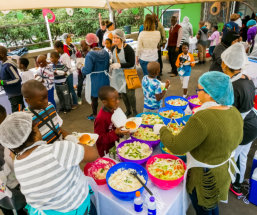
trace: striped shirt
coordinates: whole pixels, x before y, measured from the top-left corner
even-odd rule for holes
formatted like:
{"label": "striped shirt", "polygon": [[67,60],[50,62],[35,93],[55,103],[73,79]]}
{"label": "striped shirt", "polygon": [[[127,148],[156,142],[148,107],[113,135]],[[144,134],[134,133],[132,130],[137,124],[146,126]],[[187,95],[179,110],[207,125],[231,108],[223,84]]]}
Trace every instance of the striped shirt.
{"label": "striped shirt", "polygon": [[[69,71],[68,67],[63,64],[59,62],[56,64],[52,64],[51,66],[54,73],[54,83],[58,84],[65,83],[67,78],[68,71]],[[57,73],[61,72],[64,74],[59,74]]]}
{"label": "striped shirt", "polygon": [[82,145],[67,141],[57,141],[53,144],[46,144],[46,142],[40,141],[38,146],[30,155],[23,159],[20,160],[14,159],[14,167],[16,176],[20,184],[22,193],[25,195],[27,203],[38,210],[52,210],[62,212],[68,212],[77,209],[87,197],[89,191],[87,179],[81,170],[79,165],[84,156],[84,149]]}
{"label": "striped shirt", "polygon": [[[42,140],[46,141],[48,143],[52,143],[56,141],[57,140],[62,138],[61,133],[60,127],[62,126],[63,121],[59,116],[56,111],[55,107],[50,103],[49,103],[47,108],[44,110],[45,109],[37,110],[33,110],[40,116],[45,120],[43,121],[33,114],[29,108],[25,108],[25,112],[32,113],[33,115],[33,123],[35,123],[37,125],[42,136]],[[51,127],[53,127],[51,121],[52,121],[54,125],[56,130],[60,136],[59,139],[57,136],[54,131],[53,131],[47,126],[47,122]]]}
{"label": "striped shirt", "polygon": [[42,68],[40,67],[39,71],[38,69],[36,76],[37,75],[41,77],[43,81],[43,85],[48,89],[46,90],[51,90],[54,85],[54,73],[52,69],[48,64],[47,66]]}

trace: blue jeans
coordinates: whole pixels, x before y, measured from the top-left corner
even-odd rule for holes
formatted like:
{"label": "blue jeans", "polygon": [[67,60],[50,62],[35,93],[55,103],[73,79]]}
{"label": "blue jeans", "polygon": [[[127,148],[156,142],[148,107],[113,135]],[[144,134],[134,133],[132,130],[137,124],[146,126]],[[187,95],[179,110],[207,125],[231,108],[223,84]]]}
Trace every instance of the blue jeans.
{"label": "blue jeans", "polygon": [[143,75],[146,76],[144,75],[148,75],[147,66],[149,62],[148,61],[144,61],[140,59],[139,58],[140,65],[143,71]]}
{"label": "blue jeans", "polygon": [[193,194],[189,194],[192,204],[195,210],[197,215],[219,215],[219,209],[217,204],[215,207],[214,207],[210,209],[205,208],[202,206],[198,205],[198,202],[196,190],[194,189],[192,193]]}
{"label": "blue jeans", "polygon": [[211,57],[213,54],[213,52],[216,46],[210,46],[209,49],[209,53]]}
{"label": "blue jeans", "polygon": [[48,101],[52,103],[54,106],[56,110],[56,104],[54,98],[54,87],[53,87],[49,90],[48,91]]}
{"label": "blue jeans", "polygon": [[69,90],[72,95],[73,105],[77,105],[78,103],[77,96],[74,89],[73,80],[73,74],[70,74],[67,79],[67,83]]}

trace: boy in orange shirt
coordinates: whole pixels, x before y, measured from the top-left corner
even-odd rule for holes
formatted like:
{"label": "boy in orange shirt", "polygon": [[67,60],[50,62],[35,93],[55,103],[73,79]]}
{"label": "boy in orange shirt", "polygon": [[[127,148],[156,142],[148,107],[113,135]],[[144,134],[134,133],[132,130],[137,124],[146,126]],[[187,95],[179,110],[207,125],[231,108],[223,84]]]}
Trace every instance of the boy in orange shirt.
{"label": "boy in orange shirt", "polygon": [[188,85],[191,73],[191,67],[195,66],[194,58],[192,54],[188,52],[189,48],[189,44],[186,42],[185,41],[182,45],[182,52],[178,57],[176,63],[176,67],[179,68],[178,71],[182,85],[183,93],[183,97],[185,98],[187,97]]}

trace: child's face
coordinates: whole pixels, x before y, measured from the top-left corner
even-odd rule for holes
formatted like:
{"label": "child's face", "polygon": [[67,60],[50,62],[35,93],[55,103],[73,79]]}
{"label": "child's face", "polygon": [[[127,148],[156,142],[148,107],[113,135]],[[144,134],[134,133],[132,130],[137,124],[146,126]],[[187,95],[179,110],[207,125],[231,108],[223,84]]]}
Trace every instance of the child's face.
{"label": "child's face", "polygon": [[64,48],[58,47],[59,48],[55,47],[55,49],[58,53],[62,53],[63,49]]}
{"label": "child's face", "polygon": [[24,65],[19,62],[18,65],[19,69],[21,70],[25,70],[26,69]]}
{"label": "child's face", "polygon": [[57,64],[59,59],[60,58],[57,58],[53,56],[52,57],[51,55],[50,60],[53,64]]}
{"label": "child's face", "polygon": [[187,54],[188,52],[188,46],[184,46],[186,45],[182,46],[182,50],[184,54]]}
{"label": "child's face", "polygon": [[110,41],[106,40],[105,43],[105,47],[110,50],[111,50],[112,45],[111,45]]}
{"label": "child's face", "polygon": [[30,108],[38,110],[39,109],[43,109],[47,108],[48,104],[48,94],[47,89],[46,89],[39,91],[40,90],[36,90],[31,98],[25,98],[25,100],[28,104]]}
{"label": "child's face", "polygon": [[108,97],[107,99],[102,101],[105,107],[106,107],[111,110],[116,110],[119,106],[119,101],[120,103],[119,96],[119,95],[117,91],[109,93]]}
{"label": "child's face", "polygon": [[69,44],[72,42],[72,39],[69,35],[66,39],[66,43]]}

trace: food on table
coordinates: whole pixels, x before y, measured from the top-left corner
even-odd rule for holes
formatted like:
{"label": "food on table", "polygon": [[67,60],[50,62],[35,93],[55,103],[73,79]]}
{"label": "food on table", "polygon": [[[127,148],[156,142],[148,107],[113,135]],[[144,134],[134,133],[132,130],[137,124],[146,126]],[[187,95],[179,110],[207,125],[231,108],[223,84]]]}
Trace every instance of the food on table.
{"label": "food on table", "polygon": [[182,123],[179,125],[176,123],[169,123],[167,126],[168,130],[170,130],[174,136],[175,135],[176,135],[180,133],[180,132],[184,127]]}
{"label": "food on table", "polygon": [[132,130],[137,128],[135,127],[137,126],[135,122],[133,121],[128,121],[127,123],[126,121],[125,128],[129,130],[130,129]]}
{"label": "food on table", "polygon": [[[168,148],[164,147],[162,147],[162,150],[169,154],[174,155]],[[182,154],[183,156],[187,154]],[[179,156],[181,156],[180,154]]]}
{"label": "food on table", "polygon": [[106,175],[109,169],[114,165],[116,164],[109,161],[103,159],[99,159],[95,161],[89,170],[88,170],[95,179],[100,180],[105,179],[106,177]]}
{"label": "food on table", "polygon": [[177,106],[183,106],[187,105],[188,102],[184,100],[177,98],[179,99],[171,99],[168,101],[166,102],[170,105]]}
{"label": "food on table", "polygon": [[92,137],[88,134],[85,134],[83,135],[79,138],[79,141],[80,143],[88,145],[96,143],[95,142],[95,140],[90,138]]}
{"label": "food on table", "polygon": [[182,160],[180,159],[174,160],[176,159],[164,158],[155,158],[154,162],[153,163],[149,165],[148,170],[151,174],[157,178],[164,180],[175,180],[183,176],[185,171]]}
{"label": "food on table", "polygon": [[136,138],[142,140],[151,141],[155,141],[160,139],[160,136],[154,133],[153,129],[152,128],[148,128],[147,126],[147,128],[139,127],[139,129],[132,135]]}
{"label": "food on table", "polygon": [[160,112],[159,114],[164,117],[166,118],[170,118],[171,120],[171,118],[176,119],[184,117],[183,116],[183,114],[178,112],[178,111],[171,110],[167,110],[167,111]]}
{"label": "food on table", "polygon": [[196,98],[190,99],[189,102],[196,105],[202,105],[198,97]]}
{"label": "food on table", "polygon": [[142,124],[147,125],[163,124],[163,122],[161,118],[157,115],[151,114],[143,114],[142,117]]}
{"label": "food on table", "polygon": [[[131,192],[137,190],[142,187],[142,186],[138,180],[131,174],[129,173],[135,171],[135,170],[130,168],[128,169],[119,169],[114,173],[111,175],[108,181],[109,185],[114,189],[123,192]],[[138,174],[138,176],[144,184],[146,182],[143,176],[142,176]]]}
{"label": "food on table", "polygon": [[127,143],[122,146],[122,147],[118,149],[119,153],[119,155],[127,159],[134,160],[140,160],[146,158],[150,156],[152,152],[151,148],[147,144],[139,142],[140,141],[135,141],[131,143]]}

